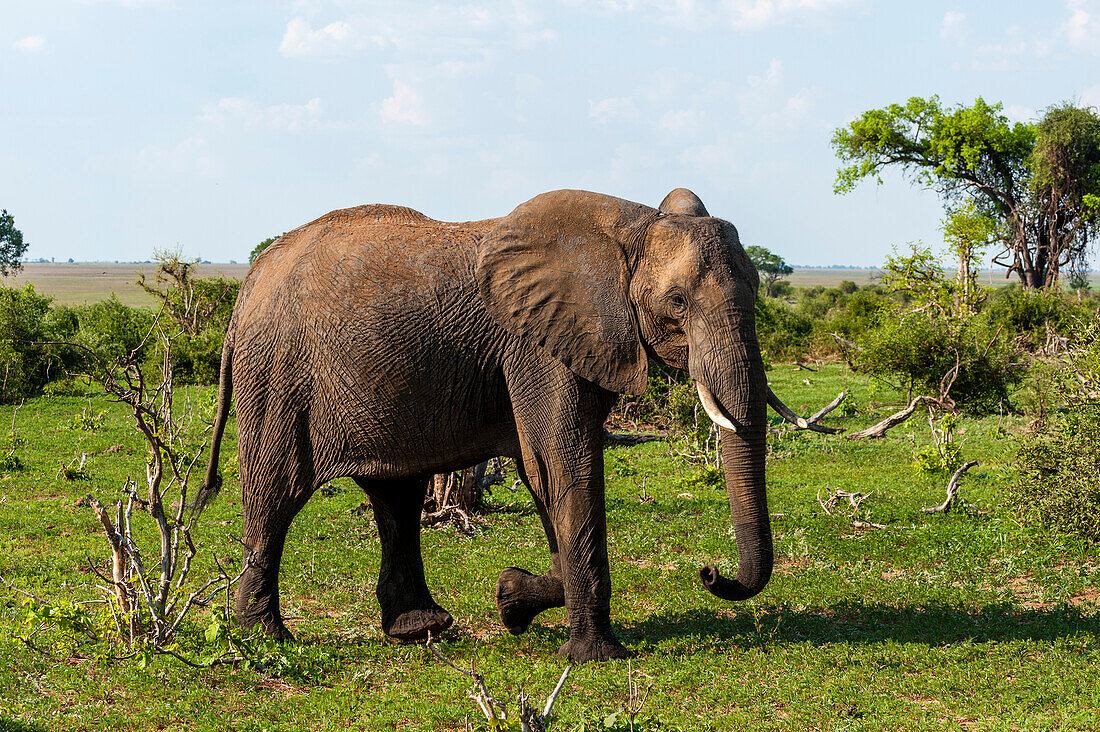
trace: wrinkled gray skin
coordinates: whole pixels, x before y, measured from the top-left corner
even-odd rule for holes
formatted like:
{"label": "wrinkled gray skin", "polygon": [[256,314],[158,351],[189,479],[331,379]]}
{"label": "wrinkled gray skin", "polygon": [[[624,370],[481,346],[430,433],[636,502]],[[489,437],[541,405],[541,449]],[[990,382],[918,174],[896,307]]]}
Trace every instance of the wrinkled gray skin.
{"label": "wrinkled gray skin", "polygon": [[569,640],[558,652],[578,662],[627,656],[611,629],[603,463],[603,423],[618,394],[644,391],[649,357],[690,372],[716,421],[736,428],[721,433],[726,480],[739,557],[737,579],[722,578],[712,565],[699,572],[706,588],[723,599],[746,599],[762,590],[772,571],[772,546],[765,491],[766,382],[753,321],[758,278],[730,223],[710,216],[694,193],[677,188],[658,209],[584,191],[556,191],[537,196],[501,219],[457,224],[435,221],[402,207],[376,205],[335,211],[282,237],[256,260],[243,284],[227,334],[211,463],[198,505],[218,491],[218,445],[235,388],[245,543],[251,561],[238,589],[237,614],[245,626],[259,623],[276,638],[290,638],[279,610],[278,569],[289,524],[317,487],[339,476],[352,476],[371,499],[383,550],[377,592],[386,634],[411,641],[448,628],[453,618],[434,601],[425,583],[419,540],[419,518],[429,476],[502,455],[514,457],[542,520],[550,549],[550,567],[540,576],[513,567],[503,570],[496,589],[500,617],[511,633],[522,633],[539,611],[565,605],[570,625]]}

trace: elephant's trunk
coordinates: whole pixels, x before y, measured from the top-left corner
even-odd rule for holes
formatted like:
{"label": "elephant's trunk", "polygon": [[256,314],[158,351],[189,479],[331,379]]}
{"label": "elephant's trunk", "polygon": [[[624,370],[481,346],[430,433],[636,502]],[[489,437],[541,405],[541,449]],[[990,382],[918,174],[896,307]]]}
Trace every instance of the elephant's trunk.
{"label": "elephant's trunk", "polygon": [[705,587],[713,594],[727,600],[745,600],[761,592],[769,580],[773,566],[773,548],[765,485],[765,447],[764,430],[741,430],[736,433],[723,430],[721,435],[723,460],[728,495],[735,531],[738,554],[737,579],[724,578],[713,564],[700,569],[700,577]]}
{"label": "elephant's trunk", "polygon": [[[696,379],[703,400],[708,413],[714,408],[719,412],[711,418],[722,426],[721,435],[724,473],[738,551],[738,569],[736,579],[723,577],[713,564],[700,569],[701,581],[712,594],[727,600],[745,600],[761,592],[769,580],[773,566],[773,549],[765,479],[767,384],[758,349],[754,340],[744,345],[732,369],[712,380],[705,377],[709,369],[699,365],[690,370],[700,374]],[[707,380],[718,385],[717,394],[708,393]],[[726,428],[731,423],[735,431]]]}

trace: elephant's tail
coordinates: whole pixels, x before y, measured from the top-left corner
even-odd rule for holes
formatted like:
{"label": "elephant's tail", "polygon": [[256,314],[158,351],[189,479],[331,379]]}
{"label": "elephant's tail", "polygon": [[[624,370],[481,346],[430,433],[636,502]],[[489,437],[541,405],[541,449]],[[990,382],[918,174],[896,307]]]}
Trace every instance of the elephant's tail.
{"label": "elephant's tail", "polygon": [[222,486],[222,477],[218,472],[220,446],[226,422],[231,408],[232,390],[232,365],[234,345],[234,324],[232,318],[227,331],[221,358],[218,391],[218,404],[213,429],[208,467],[203,485],[197,492],[191,505],[191,513],[193,517],[198,516],[209,501],[217,496]]}

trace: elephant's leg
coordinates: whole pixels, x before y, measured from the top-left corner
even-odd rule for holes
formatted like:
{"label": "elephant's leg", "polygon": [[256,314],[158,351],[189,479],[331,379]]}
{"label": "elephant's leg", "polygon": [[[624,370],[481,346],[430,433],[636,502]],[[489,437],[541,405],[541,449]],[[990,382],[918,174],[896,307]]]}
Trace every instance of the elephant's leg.
{"label": "elephant's leg", "polygon": [[561,364],[551,364],[514,374],[510,385],[523,460],[535,493],[546,507],[548,519],[557,541],[559,569],[570,627],[569,640],[558,651],[576,662],[627,657],[630,652],[615,638],[610,621],[611,581],[608,561],[603,470],[603,422],[615,396],[571,374]]}
{"label": "elephant's leg", "polygon": [[241,625],[247,628],[258,624],[270,635],[280,640],[292,640],[293,636],[284,624],[280,609],[279,594],[279,569],[287,533],[293,519],[307,501],[311,492],[305,488],[292,490],[273,480],[264,480],[262,485],[248,481],[243,492],[243,540],[248,566],[239,582],[236,594],[236,614]]}
{"label": "elephant's leg", "polygon": [[376,594],[381,607],[383,631],[389,636],[402,641],[419,641],[438,634],[452,625],[453,617],[434,601],[425,581],[420,542],[420,518],[428,483],[426,476],[389,480],[355,479],[370,498],[381,542],[381,560]]}
{"label": "elephant's leg", "polygon": [[[561,607],[565,604],[559,552],[555,530],[541,496],[532,490],[535,504],[546,534],[551,556],[551,569],[544,575],[535,575],[517,567],[508,567],[501,572],[496,589],[496,600],[501,621],[511,634],[522,634],[538,614],[550,608]],[[517,469],[526,486],[531,490],[531,482],[522,466],[522,462],[517,460]]]}

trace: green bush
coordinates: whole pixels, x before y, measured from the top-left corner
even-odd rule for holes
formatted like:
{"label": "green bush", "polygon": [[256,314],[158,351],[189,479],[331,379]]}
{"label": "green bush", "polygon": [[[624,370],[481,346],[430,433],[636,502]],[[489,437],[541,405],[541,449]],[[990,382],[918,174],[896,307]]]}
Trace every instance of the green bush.
{"label": "green bush", "polygon": [[1007,336],[1026,335],[1033,346],[1040,346],[1046,342],[1048,326],[1055,334],[1063,335],[1072,327],[1075,319],[1088,310],[1066,295],[1052,291],[1007,287],[993,293],[983,307],[983,313],[993,327],[1001,327]]}
{"label": "green bush", "polygon": [[772,298],[758,298],[756,304],[756,329],[761,349],[766,359],[777,360],[802,356],[808,351],[812,342],[814,323],[810,318],[799,313],[795,308],[783,301]]}
{"label": "green bush", "polygon": [[1094,403],[1081,412],[1068,415],[1062,423],[1043,434],[1022,442],[1016,460],[1021,477],[1009,487],[1008,498],[1023,522],[1074,533],[1094,542],[1100,541],[1100,406]]}
{"label": "green bush", "polygon": [[62,376],[58,361],[51,347],[35,344],[55,339],[48,319],[51,298],[37,294],[32,285],[28,284],[22,289],[0,287],[0,401],[9,402],[33,395],[39,392],[52,376]]}
{"label": "green bush", "polygon": [[878,316],[879,325],[859,340],[863,350],[854,355],[855,367],[912,394],[916,390],[937,396],[945,375],[955,366],[957,353],[960,368],[949,394],[963,410],[975,414],[989,413],[1008,401],[1010,388],[1019,382],[1024,372],[1022,365],[1015,362],[1011,342],[979,317],[960,327],[953,327],[929,311],[915,311],[903,314],[882,312]]}
{"label": "green bush", "polygon": [[75,318],[76,328],[71,341],[87,348],[108,364],[137,350],[139,359],[151,352],[155,344],[149,336],[154,316],[149,309],[130,307],[124,304],[113,294],[107,299],[93,304],[67,308],[62,306],[54,308],[53,318],[60,323],[71,317]]}
{"label": "green bush", "polygon": [[181,335],[173,340],[172,361],[175,382],[181,384],[216,384],[219,378],[221,353],[226,331],[224,327],[211,326],[194,336]]}

